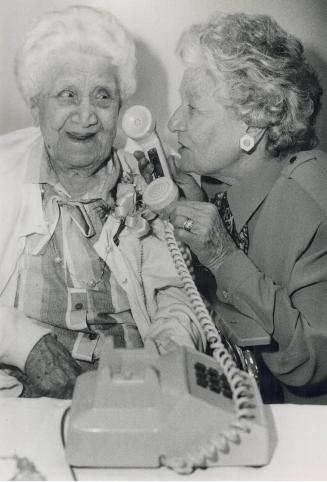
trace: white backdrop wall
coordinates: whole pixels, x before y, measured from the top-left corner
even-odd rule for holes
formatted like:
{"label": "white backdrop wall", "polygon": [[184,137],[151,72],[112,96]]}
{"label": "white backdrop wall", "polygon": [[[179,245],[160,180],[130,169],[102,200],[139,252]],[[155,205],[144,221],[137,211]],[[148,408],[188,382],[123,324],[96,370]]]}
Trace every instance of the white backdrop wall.
{"label": "white backdrop wall", "polygon": [[318,72],[325,94],[323,100],[323,108],[319,119],[317,132],[321,140],[321,147],[327,151],[327,137],[324,133],[327,122],[327,30],[326,26],[327,14],[327,0],[74,0],[0,0],[0,26],[2,40],[0,44],[0,73],[1,77],[0,98],[0,134],[31,125],[32,121],[28,109],[20,98],[13,75],[13,61],[15,53],[25,34],[39,15],[46,11],[57,9],[73,4],[86,4],[111,10],[135,38],[137,45],[139,86],[136,93],[128,104],[142,103],[150,107],[157,118],[158,129],[164,139],[174,145],[174,137],[169,132],[166,126],[169,117],[178,104],[179,100],[178,88],[181,79],[182,69],[174,53],[179,34],[192,23],[203,21],[215,10],[230,12],[244,11],[250,13],[262,13],[271,15],[287,30],[302,40],[309,60]]}

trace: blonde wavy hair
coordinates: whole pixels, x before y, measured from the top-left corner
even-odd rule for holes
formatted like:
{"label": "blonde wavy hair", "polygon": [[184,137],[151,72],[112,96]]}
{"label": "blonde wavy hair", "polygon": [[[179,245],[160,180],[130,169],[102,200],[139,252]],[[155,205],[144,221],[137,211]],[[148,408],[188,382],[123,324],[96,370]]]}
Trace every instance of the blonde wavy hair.
{"label": "blonde wavy hair", "polygon": [[[316,74],[304,57],[302,44],[293,36],[284,31],[271,17],[263,15],[250,15],[243,13],[228,14],[214,13],[206,23],[193,25],[182,35],[176,51],[185,65],[191,67],[204,67],[214,74],[217,81],[217,94],[225,105],[233,109],[237,116],[250,126],[267,128],[267,139],[266,150],[275,157],[313,148],[319,143],[315,131],[316,118],[321,106],[320,100],[322,91]],[[228,96],[221,97],[220,82],[227,88]]]}
{"label": "blonde wavy hair", "polygon": [[64,55],[65,51],[75,50],[93,55],[101,55],[108,59],[108,64],[116,67],[121,99],[123,101],[134,93],[136,87],[135,64],[135,46],[133,40],[114,16],[108,11],[86,6],[71,6],[62,10],[46,13],[27,35],[23,44],[17,53],[15,65],[15,73],[18,86],[26,103],[31,106],[34,101],[42,90],[44,83],[51,74],[51,65],[60,56]]}

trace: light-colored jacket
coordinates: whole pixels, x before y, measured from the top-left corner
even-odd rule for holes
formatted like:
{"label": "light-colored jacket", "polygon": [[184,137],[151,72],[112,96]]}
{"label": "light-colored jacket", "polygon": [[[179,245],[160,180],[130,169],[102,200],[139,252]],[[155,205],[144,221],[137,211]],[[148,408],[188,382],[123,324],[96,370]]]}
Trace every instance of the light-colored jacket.
{"label": "light-colored jacket", "polygon": [[217,275],[219,283],[217,294],[220,301],[216,309],[234,328],[237,324],[244,328],[249,321],[253,321],[271,336],[272,344],[260,347],[262,358],[272,374],[281,381],[286,402],[327,404],[327,155],[318,150],[312,150],[290,155],[281,165],[273,160],[242,179],[242,183],[233,185],[227,193],[238,231],[247,223],[249,231],[249,250],[247,255],[239,251],[226,258]]}
{"label": "light-colored jacket", "polygon": [[[25,183],[25,177],[32,159],[40,163],[42,159],[43,140],[38,128],[28,128],[13,132],[0,138],[0,220],[1,224],[0,241],[0,361],[23,369],[28,355],[35,343],[46,333],[51,331],[14,308],[14,304],[17,287],[19,260],[23,253],[27,236],[36,233],[45,239],[50,236],[44,217],[41,197],[40,184]],[[164,351],[170,348],[171,341],[204,349],[205,341],[192,310],[162,236],[148,236],[141,241],[126,230],[121,234],[119,248],[114,244],[112,239],[118,227],[118,221],[110,216],[96,245],[99,254],[104,256],[116,278],[127,293],[133,317],[143,339],[147,336],[154,338],[160,349]],[[157,230],[159,234],[161,230],[159,220]],[[109,255],[104,254],[104,250],[110,250]]]}

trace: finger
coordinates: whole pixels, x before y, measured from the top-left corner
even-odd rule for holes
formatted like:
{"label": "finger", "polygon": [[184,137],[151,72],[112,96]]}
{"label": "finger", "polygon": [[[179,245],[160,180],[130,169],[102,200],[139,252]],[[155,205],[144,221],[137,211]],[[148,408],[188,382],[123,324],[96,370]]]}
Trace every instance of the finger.
{"label": "finger", "polygon": [[190,218],[181,217],[177,217],[174,223],[172,223],[174,228],[174,235],[179,237],[177,238],[184,241],[188,243],[194,241],[199,242],[202,238],[203,233],[204,229],[200,224],[194,221],[191,226],[186,229],[187,225],[185,225],[186,221],[189,221]]}
{"label": "finger", "polygon": [[134,151],[134,156],[137,160],[140,173],[148,185],[153,179],[153,175],[154,167],[152,163],[146,158],[143,152],[144,151]]}
{"label": "finger", "polygon": [[[177,214],[173,216],[173,219],[170,219],[170,221],[173,225],[175,229],[183,229],[184,225],[186,221],[192,219],[192,218],[184,216],[184,215]],[[193,222],[193,227],[194,225],[194,220]]]}
{"label": "finger", "polygon": [[203,221],[206,217],[204,212],[202,209],[200,214],[199,211],[195,209],[191,206],[185,205],[180,205],[180,202],[177,202],[173,209],[171,211],[169,217],[170,221],[176,226],[178,222],[179,224],[183,218],[184,222],[186,219],[199,220]]}
{"label": "finger", "polygon": [[153,180],[153,178],[152,173],[144,173],[143,171],[142,175],[144,179],[147,184],[151,183]]}
{"label": "finger", "polygon": [[153,172],[154,168],[152,164],[153,163],[148,163],[141,170],[140,168],[140,173],[143,178],[146,182],[148,184],[152,182],[153,180]]}
{"label": "finger", "polygon": [[192,219],[196,219],[204,221],[210,219],[214,219],[218,214],[218,210],[216,206],[210,203],[205,202],[191,201],[186,201],[182,200],[177,202],[175,206],[174,213],[176,215],[181,215]]}
{"label": "finger", "polygon": [[152,174],[154,170],[154,167],[152,163],[150,162],[148,162],[145,166],[142,171],[143,174]]}
{"label": "finger", "polygon": [[176,240],[181,241],[187,244],[192,249],[196,236],[197,235],[192,232],[187,231],[182,228],[175,228],[174,231],[174,235],[176,239]]}
{"label": "finger", "polygon": [[150,164],[151,164],[149,160],[145,157],[145,155],[143,151],[135,151],[133,154],[136,159],[137,160],[140,171],[142,171]]}
{"label": "finger", "polygon": [[144,158],[145,159],[146,159],[145,156],[144,152],[140,150],[137,150],[133,152],[134,157],[139,161]]}
{"label": "finger", "polygon": [[147,159],[142,151],[135,151],[133,154],[137,161],[140,172],[142,172],[146,167],[149,163],[149,160]]}

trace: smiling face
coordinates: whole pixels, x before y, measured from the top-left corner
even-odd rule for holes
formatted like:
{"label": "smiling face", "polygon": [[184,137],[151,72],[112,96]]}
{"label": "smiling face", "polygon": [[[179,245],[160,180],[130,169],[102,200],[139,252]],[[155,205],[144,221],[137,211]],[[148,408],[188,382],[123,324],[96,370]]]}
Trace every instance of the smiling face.
{"label": "smiling face", "polygon": [[120,97],[115,68],[108,66],[108,60],[100,56],[75,52],[68,56],[63,54],[63,61],[58,57],[49,73],[48,80],[45,84],[32,109],[33,116],[40,126],[48,154],[53,164],[63,170],[72,169],[83,169],[94,171],[110,156],[113,141],[115,137],[120,104]]}
{"label": "smiling face", "polygon": [[247,127],[243,121],[236,119],[235,115],[232,110],[225,107],[214,94],[217,88],[217,83],[206,70],[198,68],[187,68],[184,74],[180,89],[181,97],[181,104],[170,119],[168,126],[171,131],[177,133],[180,146],[179,152],[181,157],[177,164],[184,172],[223,178],[234,178],[241,160],[241,152],[239,143],[240,138],[245,134]]}

